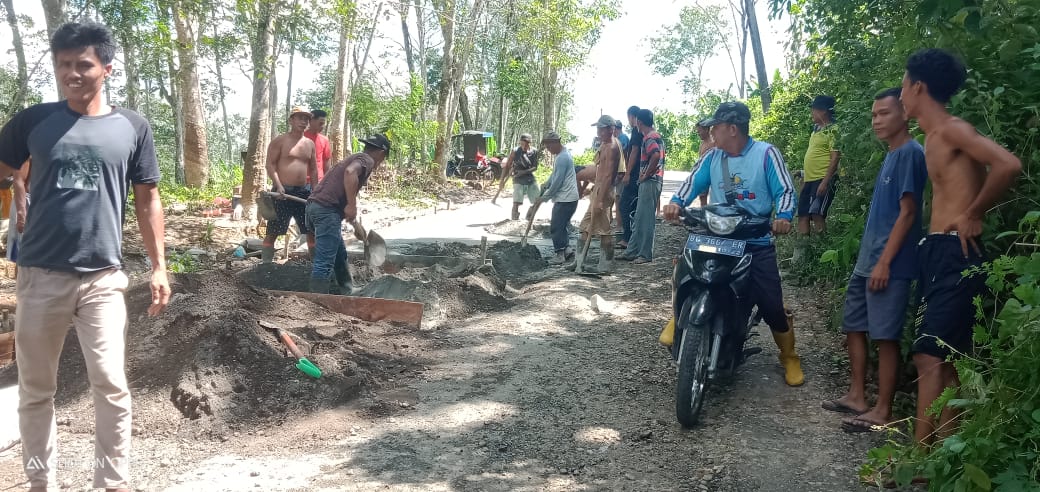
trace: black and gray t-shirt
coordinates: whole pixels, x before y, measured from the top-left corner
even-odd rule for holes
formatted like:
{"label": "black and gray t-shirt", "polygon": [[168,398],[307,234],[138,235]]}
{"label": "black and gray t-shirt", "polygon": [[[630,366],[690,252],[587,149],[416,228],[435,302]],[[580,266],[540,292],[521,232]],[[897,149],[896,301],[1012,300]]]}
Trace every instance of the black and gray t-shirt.
{"label": "black and gray t-shirt", "polygon": [[526,152],[522,147],[517,147],[514,151],[512,156],[513,168],[513,180],[514,184],[523,185],[535,184],[535,178],[533,174],[526,174],[521,176],[517,176],[517,171],[537,169],[538,163],[538,151],[533,148]]}
{"label": "black and gray t-shirt", "polygon": [[122,108],[114,108],[110,114],[91,117],[76,113],[64,102],[37,104],[16,114],[0,131],[0,161],[16,169],[31,156],[33,166],[29,186],[33,194],[32,206],[28,207],[25,229],[19,247],[19,265],[63,271],[89,272],[121,267],[122,228],[125,218],[126,201],[130,184],[158,183],[160,176],[150,125],[138,113]]}

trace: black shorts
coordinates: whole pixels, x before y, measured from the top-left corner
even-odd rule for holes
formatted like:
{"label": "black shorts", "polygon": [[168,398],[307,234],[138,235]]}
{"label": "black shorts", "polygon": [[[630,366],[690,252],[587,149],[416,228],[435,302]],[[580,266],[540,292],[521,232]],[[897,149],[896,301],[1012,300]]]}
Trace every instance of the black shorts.
{"label": "black shorts", "polygon": [[[281,199],[274,197],[273,199],[275,211],[277,215],[276,219],[272,221],[268,221],[267,228],[267,234],[278,236],[286,234],[288,230],[290,219],[294,219],[302,235],[307,233],[305,216],[306,214],[306,203],[302,203],[288,199]],[[285,186],[285,194],[298,197],[305,200],[309,198],[311,191],[309,186]]]}
{"label": "black shorts", "polygon": [[917,332],[912,352],[926,354],[944,359],[955,352],[971,354],[973,328],[975,324],[975,313],[974,298],[986,292],[985,273],[974,269],[986,260],[969,248],[969,258],[964,257],[959,237],[945,234],[929,234],[922,239],[918,248],[918,263],[922,269],[918,288],[921,295],[921,302],[916,320]]}
{"label": "black shorts", "polygon": [[799,217],[806,217],[812,215],[825,217],[834,197],[838,179],[836,175],[830,180],[827,192],[821,197],[816,195],[822,180],[805,182],[803,186],[799,197],[798,214]]}

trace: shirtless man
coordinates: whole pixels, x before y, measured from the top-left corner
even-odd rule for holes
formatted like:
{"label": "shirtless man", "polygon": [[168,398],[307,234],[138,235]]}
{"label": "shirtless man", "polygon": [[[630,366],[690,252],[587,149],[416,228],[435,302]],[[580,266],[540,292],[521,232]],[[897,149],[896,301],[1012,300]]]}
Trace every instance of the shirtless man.
{"label": "shirtless man", "polygon": [[[310,113],[298,106],[292,109],[289,119],[289,131],[275,138],[268,147],[266,169],[273,184],[272,191],[301,198],[305,200],[310,196],[311,188],[319,182],[314,178],[318,177],[315,143],[303,134],[308,128],[311,118]],[[277,219],[268,223],[261,254],[262,262],[266,264],[273,262],[275,241],[278,236],[286,234],[291,219],[295,219],[301,235],[306,233],[309,252],[314,250],[314,237],[307,229],[305,223],[306,204],[293,200],[276,198],[275,203]]]}
{"label": "shirtless man", "polygon": [[[597,136],[600,140],[600,145],[596,155],[595,176],[594,187],[591,193],[589,207],[580,225],[581,237],[579,248],[583,248],[590,234],[599,237],[601,254],[598,269],[599,273],[612,273],[614,256],[613,235],[610,224],[610,214],[614,200],[614,182],[621,160],[622,150],[613,135],[615,120],[608,115],[603,115],[592,125],[597,127]],[[578,176],[579,182],[583,176]]]}
{"label": "shirtless man", "polygon": [[983,250],[979,242],[984,214],[1011,186],[1021,171],[1020,160],[998,144],[978,133],[972,125],[948,113],[946,105],[967,78],[963,63],[947,52],[937,49],[925,49],[913,54],[908,60],[902,84],[902,102],[909,118],[914,118],[926,135],[925,160],[933,191],[930,233],[919,243],[918,258],[921,274],[920,287],[923,299],[917,337],[913,348],[914,360],[919,376],[915,440],[925,448],[934,441],[935,433],[945,437],[954,431],[954,410],[948,407],[943,409],[937,423],[927,410],[947,387],[956,388],[959,384],[957,373],[948,357],[971,353],[975,310],[972,299],[985,291],[985,275],[977,274],[965,277],[963,272],[984,262]]}

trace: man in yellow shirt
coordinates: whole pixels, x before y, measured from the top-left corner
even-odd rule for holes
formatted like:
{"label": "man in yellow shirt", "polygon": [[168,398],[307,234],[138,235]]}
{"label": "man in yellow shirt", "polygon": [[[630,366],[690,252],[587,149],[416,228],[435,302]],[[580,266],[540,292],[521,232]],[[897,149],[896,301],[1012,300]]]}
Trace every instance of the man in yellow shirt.
{"label": "man in yellow shirt", "polygon": [[814,99],[811,108],[814,127],[804,159],[804,183],[799,197],[797,230],[803,235],[810,235],[810,222],[817,233],[825,232],[825,217],[834,196],[840,152],[837,148],[838,132],[837,126],[834,122],[834,112],[835,98],[821,94]]}

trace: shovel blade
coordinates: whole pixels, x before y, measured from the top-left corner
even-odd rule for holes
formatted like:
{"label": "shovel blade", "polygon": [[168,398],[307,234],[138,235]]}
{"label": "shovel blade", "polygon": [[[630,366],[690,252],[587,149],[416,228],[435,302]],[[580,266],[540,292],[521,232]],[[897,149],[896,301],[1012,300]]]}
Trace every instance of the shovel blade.
{"label": "shovel blade", "polygon": [[366,260],[368,264],[374,267],[382,266],[385,262],[387,257],[387,246],[385,241],[379,234],[374,231],[370,231],[367,237],[367,241],[365,251]]}
{"label": "shovel blade", "polygon": [[322,378],[322,371],[318,367],[306,358],[300,358],[295,367],[302,372],[307,375],[316,379]]}

